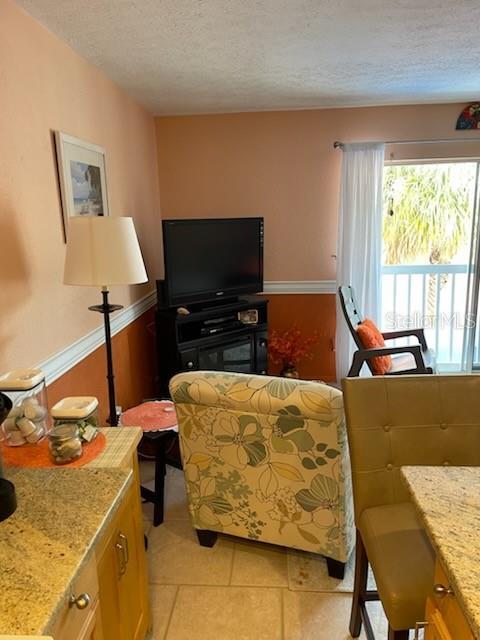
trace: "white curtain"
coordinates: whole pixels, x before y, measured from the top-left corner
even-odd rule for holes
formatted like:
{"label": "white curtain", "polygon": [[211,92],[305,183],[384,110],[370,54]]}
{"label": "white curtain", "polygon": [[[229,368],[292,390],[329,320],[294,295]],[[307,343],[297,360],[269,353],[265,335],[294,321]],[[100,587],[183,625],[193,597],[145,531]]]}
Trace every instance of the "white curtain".
{"label": "white curtain", "polygon": [[[381,268],[381,236],[383,197],[384,144],[362,143],[360,144],[344,144],[343,149],[339,217],[337,249],[337,272],[336,276],[337,290],[340,285],[351,285],[354,289],[360,310],[364,316],[378,322],[379,318],[381,298],[380,288]],[[336,354],[336,369],[338,382],[347,375],[352,359],[355,346],[340,306],[337,293]]]}

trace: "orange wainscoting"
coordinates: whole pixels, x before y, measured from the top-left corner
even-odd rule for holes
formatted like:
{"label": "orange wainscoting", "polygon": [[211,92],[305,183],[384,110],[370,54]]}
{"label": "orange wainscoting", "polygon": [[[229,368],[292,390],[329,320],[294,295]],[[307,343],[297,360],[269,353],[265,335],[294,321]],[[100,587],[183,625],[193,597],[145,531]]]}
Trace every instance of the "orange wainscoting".
{"label": "orange wainscoting", "polygon": [[[269,300],[269,328],[281,331],[289,329],[295,322],[304,335],[309,335],[316,331],[319,338],[319,343],[312,348],[313,359],[300,362],[298,369],[301,377],[307,379],[319,379],[332,382],[336,379],[335,370],[335,318],[336,312],[335,294],[277,294],[266,296]],[[270,362],[269,373],[275,375],[279,373],[281,366]]]}
{"label": "orange wainscoting", "polygon": [[[335,380],[335,355],[334,351],[335,323],[335,296],[328,294],[277,294],[269,296],[269,323],[270,329],[284,330],[296,323],[301,331],[308,335],[316,331],[319,337],[319,343],[312,348],[313,358],[300,363],[299,371],[302,378],[311,379]],[[154,309],[152,308],[124,329],[113,338],[113,349],[116,395],[117,404],[126,409],[136,405],[144,399],[155,396],[156,357],[154,327]],[[49,406],[66,396],[73,395],[93,395],[99,398],[100,405],[100,418],[104,423],[108,415],[108,398],[106,378],[106,359],[104,347],[100,347],[48,387]],[[270,363],[269,373],[273,375],[278,374],[281,366]]]}
{"label": "orange wainscoting", "polygon": [[[155,395],[156,358],[155,353],[154,318],[153,307],[113,337],[113,351],[116,397],[116,402],[124,409],[134,406],[143,400]],[[65,396],[76,395],[92,395],[98,397],[100,405],[100,419],[104,424],[109,411],[106,375],[106,360],[105,347],[101,346],[48,387],[48,397],[50,406]]]}

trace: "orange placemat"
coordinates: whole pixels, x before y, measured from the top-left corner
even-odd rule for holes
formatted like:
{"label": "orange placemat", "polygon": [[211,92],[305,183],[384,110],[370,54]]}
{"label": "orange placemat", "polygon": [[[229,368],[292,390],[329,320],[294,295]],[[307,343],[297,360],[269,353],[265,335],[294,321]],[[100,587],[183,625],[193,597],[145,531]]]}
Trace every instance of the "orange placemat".
{"label": "orange placemat", "polygon": [[157,431],[166,429],[170,429],[177,426],[177,417],[173,401],[151,401],[143,403],[124,412],[121,417],[121,426],[137,426],[141,427],[143,431]]}
{"label": "orange placemat", "polygon": [[83,453],[81,457],[74,461],[63,465],[57,465],[52,462],[49,455],[48,443],[48,439],[44,438],[39,444],[27,444],[17,447],[12,447],[4,443],[0,443],[4,465],[7,467],[23,467],[36,468],[59,467],[67,468],[83,466],[94,459],[105,450],[106,440],[104,433],[98,433],[97,437],[91,442],[83,444]]}

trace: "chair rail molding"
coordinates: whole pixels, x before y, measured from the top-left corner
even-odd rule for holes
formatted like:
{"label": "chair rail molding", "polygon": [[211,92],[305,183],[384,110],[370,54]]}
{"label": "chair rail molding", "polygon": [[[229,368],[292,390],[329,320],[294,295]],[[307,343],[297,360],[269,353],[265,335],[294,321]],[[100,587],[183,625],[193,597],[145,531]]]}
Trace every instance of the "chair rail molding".
{"label": "chair rail molding", "polygon": [[[103,323],[100,326],[60,351],[36,365],[43,370],[46,376],[47,385],[52,383],[105,343],[105,331]],[[144,313],[150,308],[155,305],[157,299],[155,289],[129,306],[115,313],[111,319],[111,332],[113,336],[121,331]]]}
{"label": "chair rail molding", "polygon": [[[47,384],[51,384],[75,366],[99,347],[106,343],[103,323],[95,329],[68,346],[36,365],[45,372]],[[322,280],[318,281],[311,280],[307,281],[265,281],[263,294],[336,294],[336,284],[334,280]],[[111,319],[111,328],[112,336],[118,333],[156,304],[156,291],[153,290],[131,305],[115,313]]]}
{"label": "chair rail molding", "polygon": [[263,293],[268,294],[336,294],[336,284],[335,280],[309,280],[307,281],[265,281]]}

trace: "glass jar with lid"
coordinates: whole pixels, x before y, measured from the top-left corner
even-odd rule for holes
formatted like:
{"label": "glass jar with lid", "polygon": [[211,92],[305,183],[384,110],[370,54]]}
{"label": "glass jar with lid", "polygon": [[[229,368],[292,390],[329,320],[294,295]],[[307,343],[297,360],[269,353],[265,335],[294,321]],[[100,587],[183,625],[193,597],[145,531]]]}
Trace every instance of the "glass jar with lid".
{"label": "glass jar with lid", "polygon": [[58,426],[62,424],[73,424],[78,428],[79,434],[82,440],[86,442],[92,441],[97,436],[99,423],[98,416],[98,400],[96,397],[82,396],[77,397],[66,397],[55,404],[51,410],[51,414],[54,422],[54,426]]}
{"label": "glass jar with lid", "polygon": [[48,436],[50,456],[53,462],[58,465],[67,464],[81,457],[83,450],[81,439],[77,426],[74,424],[65,423],[53,427]]}
{"label": "glass jar with lid", "polygon": [[0,376],[0,391],[10,398],[13,406],[1,425],[6,443],[11,446],[19,446],[27,444],[36,444],[44,437],[49,429],[47,396],[44,373],[39,369],[16,369]]}

